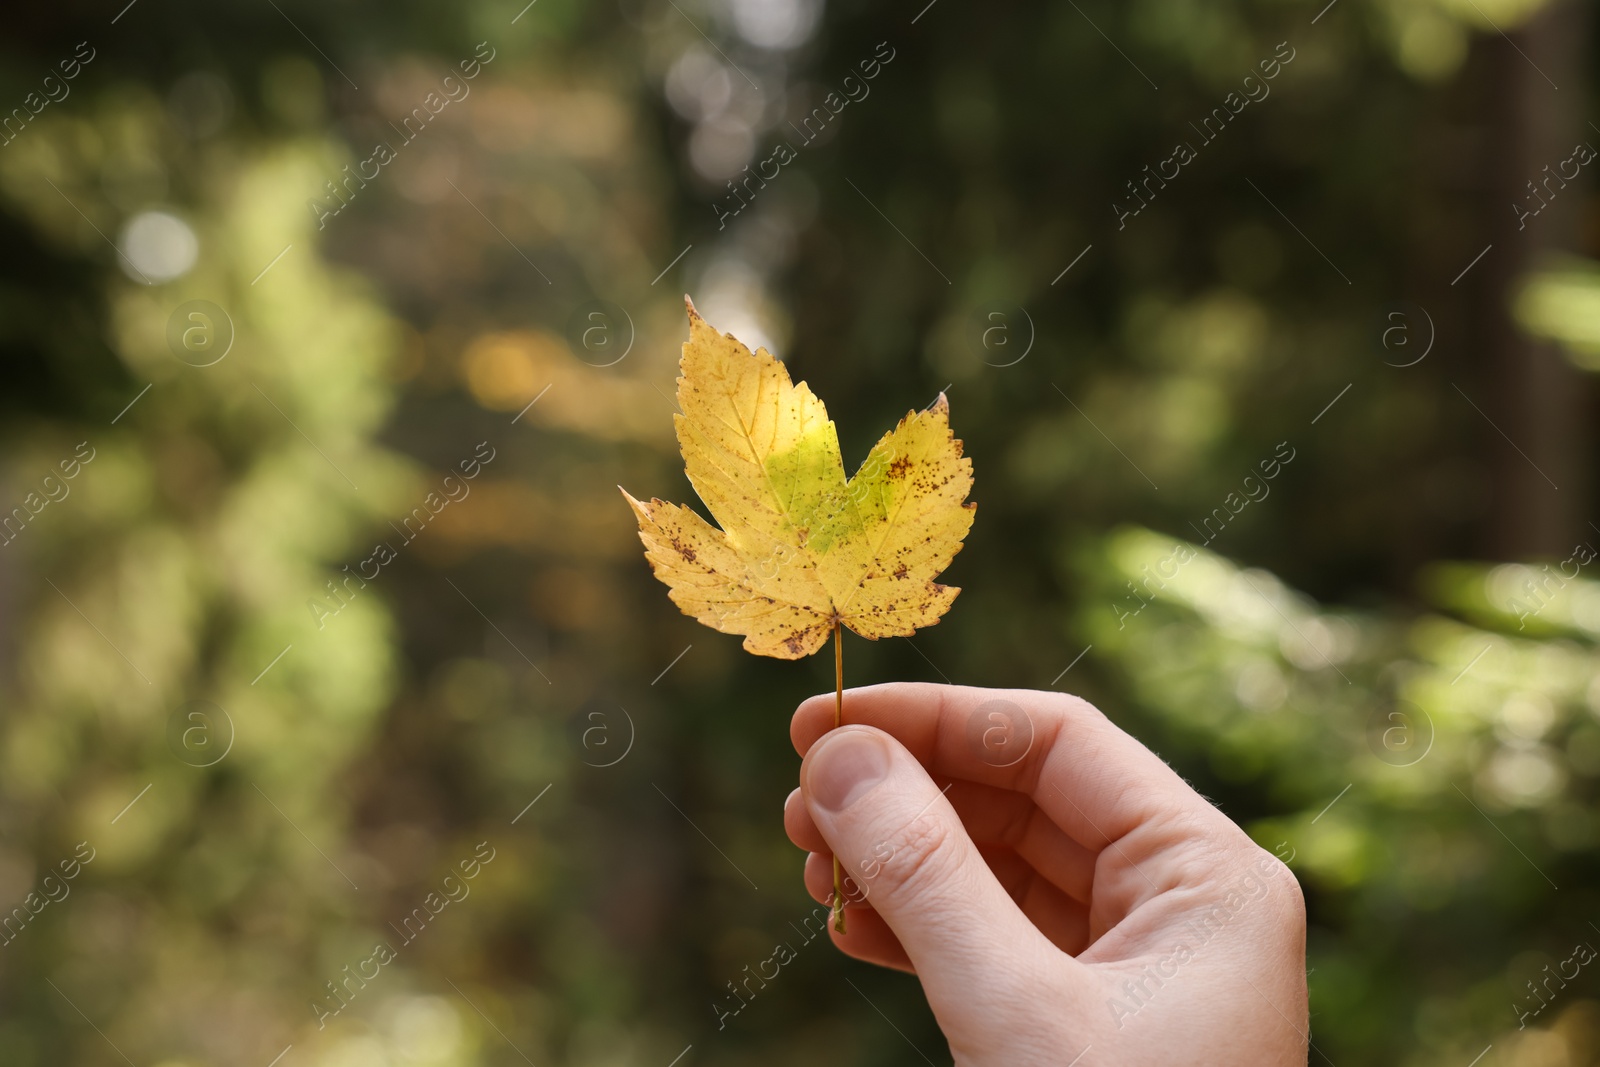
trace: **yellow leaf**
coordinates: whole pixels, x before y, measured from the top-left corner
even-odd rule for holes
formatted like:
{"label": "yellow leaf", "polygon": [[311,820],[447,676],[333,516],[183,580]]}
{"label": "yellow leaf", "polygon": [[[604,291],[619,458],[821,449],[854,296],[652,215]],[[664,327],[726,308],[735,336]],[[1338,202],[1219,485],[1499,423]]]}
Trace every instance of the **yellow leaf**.
{"label": "yellow leaf", "polygon": [[950,564],[973,520],[975,504],[965,502],[972,484],[971,464],[950,429],[943,393],[929,410],[910,413],[878,441],[854,477],[846,479],[835,428],[820,400],[763,347],[752,354],[741,342],[708,326],[686,299],[691,334],[683,349],[675,426],[688,478],[721,530],[688,508],[654,499],[645,504],[622,490],[637,517],[647,559],[680,610],[719,631],[744,635],[747,652],[793,660],[818,650],[840,624],[869,639],[906,635],[938,621],[960,590],[933,581]]}

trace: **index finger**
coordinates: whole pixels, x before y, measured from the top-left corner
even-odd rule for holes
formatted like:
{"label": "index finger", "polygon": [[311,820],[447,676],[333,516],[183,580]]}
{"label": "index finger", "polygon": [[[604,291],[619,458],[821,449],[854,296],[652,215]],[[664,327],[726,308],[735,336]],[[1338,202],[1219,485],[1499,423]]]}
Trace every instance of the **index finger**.
{"label": "index finger", "polygon": [[[844,692],[843,722],[875,726],[893,735],[935,776],[958,778],[1027,794],[1070,837],[1095,851],[1122,839],[1143,825],[1181,814],[1190,834],[1206,826],[1221,834],[1234,826],[1158,757],[1086,701],[1068,694],[917,683],[887,683]],[[801,756],[833,725],[835,694],[812,696],[800,705],[791,721],[791,739]]]}

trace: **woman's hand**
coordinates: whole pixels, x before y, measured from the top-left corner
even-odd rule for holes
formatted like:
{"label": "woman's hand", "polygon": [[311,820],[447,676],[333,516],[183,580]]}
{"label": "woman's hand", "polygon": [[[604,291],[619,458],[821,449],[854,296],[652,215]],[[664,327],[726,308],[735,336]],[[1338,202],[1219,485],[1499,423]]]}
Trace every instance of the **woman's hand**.
{"label": "woman's hand", "polygon": [[1309,1041],[1303,898],[1295,877],[1152,753],[1084,701],[1058,693],[890,683],[845,693],[843,728],[833,731],[834,693],[809,698],[795,713],[790,733],[803,760],[799,788],[787,799],[784,824],[793,842],[808,852],[805,885],[820,903],[832,900],[832,855],[838,853],[846,872],[847,934],[829,933],[844,953],[917,974],[958,1065],[1081,1067],[1153,1065],[1304,1065]]}

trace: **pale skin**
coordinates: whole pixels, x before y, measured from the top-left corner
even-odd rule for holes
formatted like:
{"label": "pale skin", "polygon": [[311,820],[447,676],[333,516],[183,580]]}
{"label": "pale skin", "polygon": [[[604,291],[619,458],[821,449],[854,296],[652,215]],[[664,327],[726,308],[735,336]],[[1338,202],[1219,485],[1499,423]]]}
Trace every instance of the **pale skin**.
{"label": "pale skin", "polygon": [[[802,761],[800,784],[784,805],[785,830],[807,852],[805,887],[820,903],[832,900],[832,859],[836,850],[846,872],[847,932],[829,934],[846,955],[916,974],[958,1066],[967,1067],[1170,1067],[1175,1064],[1281,1067],[1307,1064],[1309,1035],[1303,898],[1296,877],[1145,747],[1083,700],[1059,693],[899,683],[845,691],[842,728],[833,730],[835,694],[814,696],[796,709],[790,734]],[[1022,715],[996,719],[981,705],[1008,700]]]}

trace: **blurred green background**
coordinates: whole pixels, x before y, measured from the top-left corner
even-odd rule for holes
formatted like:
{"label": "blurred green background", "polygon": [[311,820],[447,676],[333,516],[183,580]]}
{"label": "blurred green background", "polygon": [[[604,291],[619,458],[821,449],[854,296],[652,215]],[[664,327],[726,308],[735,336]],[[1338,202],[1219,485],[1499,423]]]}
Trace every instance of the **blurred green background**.
{"label": "blurred green background", "polygon": [[[847,643],[848,684],[904,679],[1077,691],[1154,748],[1300,875],[1308,897],[1313,1038],[1329,1062],[1417,1067],[1572,1067],[1600,1063],[1600,977],[1587,968],[1539,1012],[1527,985],[1600,936],[1600,622],[1593,375],[1600,365],[1600,205],[1595,199],[1592,5],[1569,0],[1192,0],[826,5],[823,0],[472,0],[459,4],[69,0],[8,10],[0,46],[0,435],[0,908],[23,908],[0,937],[0,1062],[23,1065],[908,1065],[949,1061],[915,982],[812,946],[722,1028],[713,1005],[812,908],[779,815],[797,769],[786,721],[800,697],[832,686],[831,663],[761,661],[677,613],[647,570],[617,482],[639,495],[690,500],[669,428],[684,291],[714,325],[775,349],[830,405],[852,469],[882,429],[944,388],[975,468],[979,519],[948,577],[965,591],[943,623],[908,640]],[[1169,578],[1179,543],[1198,553]]]}

